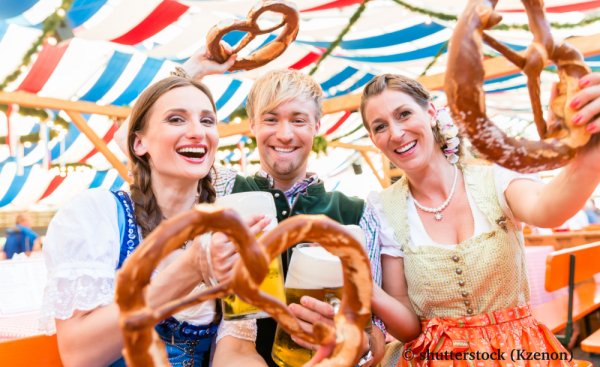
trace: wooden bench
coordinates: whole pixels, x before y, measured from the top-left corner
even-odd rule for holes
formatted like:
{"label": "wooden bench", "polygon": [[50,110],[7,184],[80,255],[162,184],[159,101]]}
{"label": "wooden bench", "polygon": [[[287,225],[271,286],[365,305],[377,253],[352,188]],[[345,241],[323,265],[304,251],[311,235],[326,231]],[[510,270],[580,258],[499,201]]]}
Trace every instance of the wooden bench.
{"label": "wooden bench", "polygon": [[9,340],[0,342],[0,365],[14,367],[28,367],[33,366],[56,367],[62,366],[57,343],[56,335],[48,336],[42,334],[37,336]]}
{"label": "wooden bench", "polygon": [[589,336],[581,342],[581,348],[582,350],[587,352],[596,354],[600,354],[600,328],[593,333],[593,334]]}
{"label": "wooden bench", "polygon": [[[600,273],[600,242],[568,248],[553,252],[547,256],[546,266],[545,289],[550,292],[568,287],[568,294],[533,308],[533,314],[537,320],[544,324],[554,333],[564,329],[566,334],[557,336],[563,345],[568,345],[572,335],[574,322],[586,317],[600,308],[600,285],[594,282],[594,274]],[[589,322],[587,326],[589,330]]]}
{"label": "wooden bench", "polygon": [[525,235],[525,244],[528,246],[553,246],[555,250],[559,250],[576,246],[587,244],[598,241],[600,241],[600,229],[594,225],[585,228],[585,230],[577,231],[558,232],[547,235],[533,235],[531,234]]}

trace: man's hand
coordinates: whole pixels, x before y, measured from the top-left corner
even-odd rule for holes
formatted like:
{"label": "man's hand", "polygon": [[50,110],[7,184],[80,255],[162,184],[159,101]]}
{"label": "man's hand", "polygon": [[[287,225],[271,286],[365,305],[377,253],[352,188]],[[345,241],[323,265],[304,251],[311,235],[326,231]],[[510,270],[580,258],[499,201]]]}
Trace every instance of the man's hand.
{"label": "man's hand", "polygon": [[[326,302],[321,301],[309,296],[303,296],[300,300],[300,304],[291,304],[287,307],[293,315],[300,321],[300,325],[305,332],[309,333],[313,333],[313,325],[318,322],[334,327],[334,319],[335,311],[333,306]],[[304,342],[304,341],[292,336],[293,341],[305,348],[313,350],[317,350],[320,346]]]}
{"label": "man's hand", "polygon": [[[290,304],[288,307],[291,313],[297,317],[303,330],[309,333],[313,333],[313,324],[320,322],[335,327],[333,319],[336,311],[332,305],[326,302],[318,300],[312,297],[304,296],[300,300],[300,304]],[[322,346],[308,343],[292,335],[292,340],[301,346],[308,349],[318,351],[311,361],[313,364],[329,356],[333,351],[335,343]],[[365,354],[369,349],[369,336],[365,331],[363,339],[363,346],[361,354]]]}

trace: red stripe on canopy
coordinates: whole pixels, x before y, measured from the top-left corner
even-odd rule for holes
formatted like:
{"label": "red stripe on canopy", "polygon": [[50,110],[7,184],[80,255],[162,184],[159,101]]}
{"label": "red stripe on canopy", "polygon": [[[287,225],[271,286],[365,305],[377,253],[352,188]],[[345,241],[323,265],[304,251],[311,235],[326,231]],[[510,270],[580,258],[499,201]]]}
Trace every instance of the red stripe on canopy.
{"label": "red stripe on canopy", "polygon": [[361,3],[365,0],[336,0],[331,2],[311,8],[301,10],[301,12],[306,12],[317,11],[336,8],[340,8],[357,4]]}
{"label": "red stripe on canopy", "polygon": [[322,54],[314,52],[311,52],[305,56],[297,62],[290,66],[289,65],[289,69],[293,69],[298,70],[302,69],[315,62],[320,58]]}
{"label": "red stripe on canopy", "polygon": [[58,175],[54,177],[54,178],[49,185],[46,190],[43,194],[38,200],[38,201],[42,200],[52,194],[61,183],[65,180],[66,176],[64,177]]}
{"label": "red stripe on canopy", "polygon": [[37,93],[41,90],[52,74],[68,47],[69,43],[66,42],[56,46],[45,45],[25,78],[21,83],[17,89],[18,90],[33,93]]}
{"label": "red stripe on canopy", "polygon": [[[592,1],[587,1],[576,3],[571,4],[561,5],[546,7],[545,11],[548,13],[561,13],[577,11],[585,11],[595,9],[600,7],[600,0],[590,0]],[[498,12],[509,13],[524,12],[524,9],[512,9],[502,10],[502,9]]]}
{"label": "red stripe on canopy", "polygon": [[[112,139],[115,133],[118,129],[118,127],[116,123],[114,123],[106,134],[102,139],[104,142],[108,144]],[[95,148],[94,148],[78,162],[82,163],[86,161],[86,160],[90,158],[98,152],[99,151]]]}
{"label": "red stripe on canopy", "polygon": [[344,115],[337,121],[335,125],[334,125],[325,132],[325,135],[328,135],[332,133],[338,129],[346,120],[350,117],[351,113],[350,111],[346,111]]}
{"label": "red stripe on canopy", "polygon": [[128,45],[135,45],[151,37],[165,28],[174,22],[184,13],[189,9],[189,7],[173,0],[164,0],[141,22],[131,30],[119,37],[112,40],[112,42]]}

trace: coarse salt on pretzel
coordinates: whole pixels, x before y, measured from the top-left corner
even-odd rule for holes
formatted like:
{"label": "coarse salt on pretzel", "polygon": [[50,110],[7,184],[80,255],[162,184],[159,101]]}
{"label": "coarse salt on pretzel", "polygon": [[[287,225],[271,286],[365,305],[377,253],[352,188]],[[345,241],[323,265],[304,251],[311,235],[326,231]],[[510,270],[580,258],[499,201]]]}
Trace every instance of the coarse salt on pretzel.
{"label": "coarse salt on pretzel", "polygon": [[[445,81],[445,89],[450,109],[455,120],[470,139],[474,147],[486,158],[508,168],[522,172],[534,172],[553,169],[563,166],[575,156],[577,148],[586,144],[590,138],[590,134],[585,131],[585,126],[577,126],[572,123],[573,110],[569,106],[572,96],[579,90],[578,85],[579,78],[590,72],[579,52],[567,43],[556,44],[550,32],[550,27],[545,17],[542,0],[522,0],[529,19],[529,26],[534,36],[533,42],[523,55],[516,53],[493,38],[484,31],[500,23],[501,17],[494,9],[498,1],[478,0],[470,0],[464,12],[460,17],[450,40]],[[501,53],[510,61],[523,70],[528,79],[528,86],[534,118],[541,140],[535,141],[508,136],[494,124],[486,114],[485,95],[483,88],[485,73],[483,66],[482,41]],[[540,96],[540,75],[549,60],[557,66],[560,79],[557,98],[552,102],[551,109],[556,118],[554,124],[550,125],[544,121]]]}

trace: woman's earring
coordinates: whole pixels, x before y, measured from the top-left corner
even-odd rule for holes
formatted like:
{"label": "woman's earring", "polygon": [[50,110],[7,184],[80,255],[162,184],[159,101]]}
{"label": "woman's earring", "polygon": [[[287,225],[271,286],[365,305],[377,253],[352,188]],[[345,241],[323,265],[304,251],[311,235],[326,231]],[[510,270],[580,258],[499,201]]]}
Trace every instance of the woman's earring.
{"label": "woman's earring", "polygon": [[430,124],[432,128],[436,126],[437,125],[437,121],[435,117],[433,119],[432,117]]}

